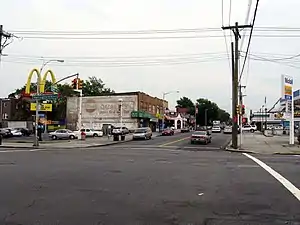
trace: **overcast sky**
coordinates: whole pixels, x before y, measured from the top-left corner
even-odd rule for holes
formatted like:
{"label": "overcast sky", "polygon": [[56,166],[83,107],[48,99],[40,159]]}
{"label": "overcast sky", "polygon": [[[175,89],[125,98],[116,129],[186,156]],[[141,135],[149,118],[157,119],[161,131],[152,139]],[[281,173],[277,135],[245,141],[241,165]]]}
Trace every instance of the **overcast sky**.
{"label": "overcast sky", "polygon": [[[65,63],[48,65],[59,78],[78,72],[83,80],[93,75],[101,78],[107,86],[118,92],[140,90],[153,96],[162,97],[162,92],[180,90],[179,94],[174,93],[167,96],[170,106],[174,107],[177,99],[182,96],[186,96],[194,100],[198,98],[208,98],[215,102],[221,107],[231,112],[231,74],[222,30],[196,33],[171,33],[157,34],[152,32],[141,35],[122,35],[118,33],[113,35],[97,35],[100,39],[68,39],[72,37],[82,37],[76,33],[66,39],[49,39],[49,34],[47,38],[27,39],[29,33],[20,33],[20,31],[69,31],[71,35],[75,31],[89,31],[88,35],[83,37],[94,37],[90,31],[121,31],[187,29],[218,28],[222,27],[222,0],[80,0],[10,0],[1,2],[0,15],[0,23],[4,25],[4,30],[12,32],[24,39],[16,39],[2,53],[9,55],[3,57],[0,71],[1,79],[0,95],[5,97],[15,89],[25,84],[28,74],[32,68],[39,67],[43,62],[36,57],[64,59]],[[295,88],[299,88],[300,79],[297,79],[299,69],[287,66],[286,61],[278,63],[266,61],[250,60],[250,64],[246,66],[242,84],[247,86],[245,102],[247,109],[257,110],[263,103],[266,95],[269,107],[281,96],[281,74],[288,74],[295,77]],[[260,0],[256,21],[256,27],[300,27],[298,11],[300,4],[300,0]],[[250,53],[264,58],[287,57],[297,54],[300,50],[299,37],[254,37],[251,44]],[[249,0],[232,0],[231,25],[237,20],[240,24],[245,24]],[[224,0],[223,7],[223,24],[228,26],[230,0]],[[254,35],[285,34],[292,35],[300,32],[262,32],[254,30]],[[164,38],[172,36],[203,36],[200,38]],[[256,0],[253,0],[249,20],[252,19]],[[124,37],[146,37],[146,39],[119,39]],[[241,51],[245,51],[248,40],[246,37]],[[31,35],[37,38],[46,34],[42,33]],[[293,59],[292,65],[297,65],[297,60]],[[230,46],[230,37],[227,37],[228,46]],[[115,39],[102,39],[110,37]],[[156,37],[165,37],[160,39]],[[130,58],[121,58],[125,56]],[[226,35],[230,34],[229,30]]]}

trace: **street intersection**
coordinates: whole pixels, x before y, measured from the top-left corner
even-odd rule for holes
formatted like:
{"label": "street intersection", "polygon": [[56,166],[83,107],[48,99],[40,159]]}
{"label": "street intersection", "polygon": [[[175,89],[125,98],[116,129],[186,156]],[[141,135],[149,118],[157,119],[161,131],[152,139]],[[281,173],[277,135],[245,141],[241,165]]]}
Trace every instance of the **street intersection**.
{"label": "street intersection", "polygon": [[[20,224],[151,224],[252,224],[300,224],[298,191],[300,186],[299,169],[300,157],[293,156],[253,155],[227,152],[222,149],[230,140],[230,135],[218,134],[213,134],[212,144],[206,145],[191,145],[189,141],[190,134],[178,134],[168,137],[156,137],[148,141],[136,141],[101,147],[84,149],[36,149],[1,151],[0,156],[0,176],[2,181],[0,187],[0,212],[1,224],[15,225]],[[267,168],[252,159],[253,156],[283,177],[286,180],[281,179]]]}

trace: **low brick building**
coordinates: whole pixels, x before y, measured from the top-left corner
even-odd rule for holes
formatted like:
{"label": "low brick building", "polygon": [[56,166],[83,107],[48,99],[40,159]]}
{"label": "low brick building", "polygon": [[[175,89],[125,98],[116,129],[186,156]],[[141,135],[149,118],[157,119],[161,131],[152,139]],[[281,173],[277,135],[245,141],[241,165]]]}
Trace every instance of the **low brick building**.
{"label": "low brick building", "polygon": [[[150,96],[142,92],[126,92],[124,93],[115,93],[106,95],[98,96],[82,97],[82,127],[101,129],[106,126],[110,125],[117,126],[121,126],[121,119],[120,106],[122,103],[122,126],[128,127],[130,129],[134,129],[138,127],[150,126],[154,131],[161,121],[163,109],[168,107],[168,102],[158,98]],[[74,129],[78,128],[79,106],[79,97],[70,97],[67,101],[67,125],[70,129]]]}

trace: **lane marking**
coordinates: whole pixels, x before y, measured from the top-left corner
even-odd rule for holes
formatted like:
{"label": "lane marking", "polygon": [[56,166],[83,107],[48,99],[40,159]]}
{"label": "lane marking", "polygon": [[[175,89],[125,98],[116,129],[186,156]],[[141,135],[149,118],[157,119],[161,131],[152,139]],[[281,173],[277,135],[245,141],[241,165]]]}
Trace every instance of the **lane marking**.
{"label": "lane marking", "polygon": [[269,166],[263,162],[256,158],[246,153],[244,153],[242,154],[249,158],[255,162],[270,174],[277,180],[289,191],[300,201],[300,190],[295,186],[288,180],[285,178],[280,174],[274,170]]}
{"label": "lane marking", "polygon": [[190,137],[186,137],[184,138],[183,138],[170,142],[160,145],[157,146],[160,147],[161,147],[176,143],[189,139],[190,139]]}

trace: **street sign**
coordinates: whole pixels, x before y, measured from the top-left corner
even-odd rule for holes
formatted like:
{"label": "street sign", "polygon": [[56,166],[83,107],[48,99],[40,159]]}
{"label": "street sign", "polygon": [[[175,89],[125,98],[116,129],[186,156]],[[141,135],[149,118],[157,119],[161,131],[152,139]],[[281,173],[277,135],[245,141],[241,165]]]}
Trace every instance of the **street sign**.
{"label": "street sign", "polygon": [[32,98],[35,100],[56,100],[58,98],[58,94],[41,94],[39,95],[32,95]]}
{"label": "street sign", "polygon": [[[40,104],[39,107],[40,105],[39,111],[44,111],[51,112],[52,110],[52,104]],[[31,103],[30,105],[30,109],[31,111],[35,111],[36,109],[36,103]]]}
{"label": "street sign", "polygon": [[51,87],[51,91],[55,93],[59,92],[58,91],[58,89],[57,85],[52,85]]}

